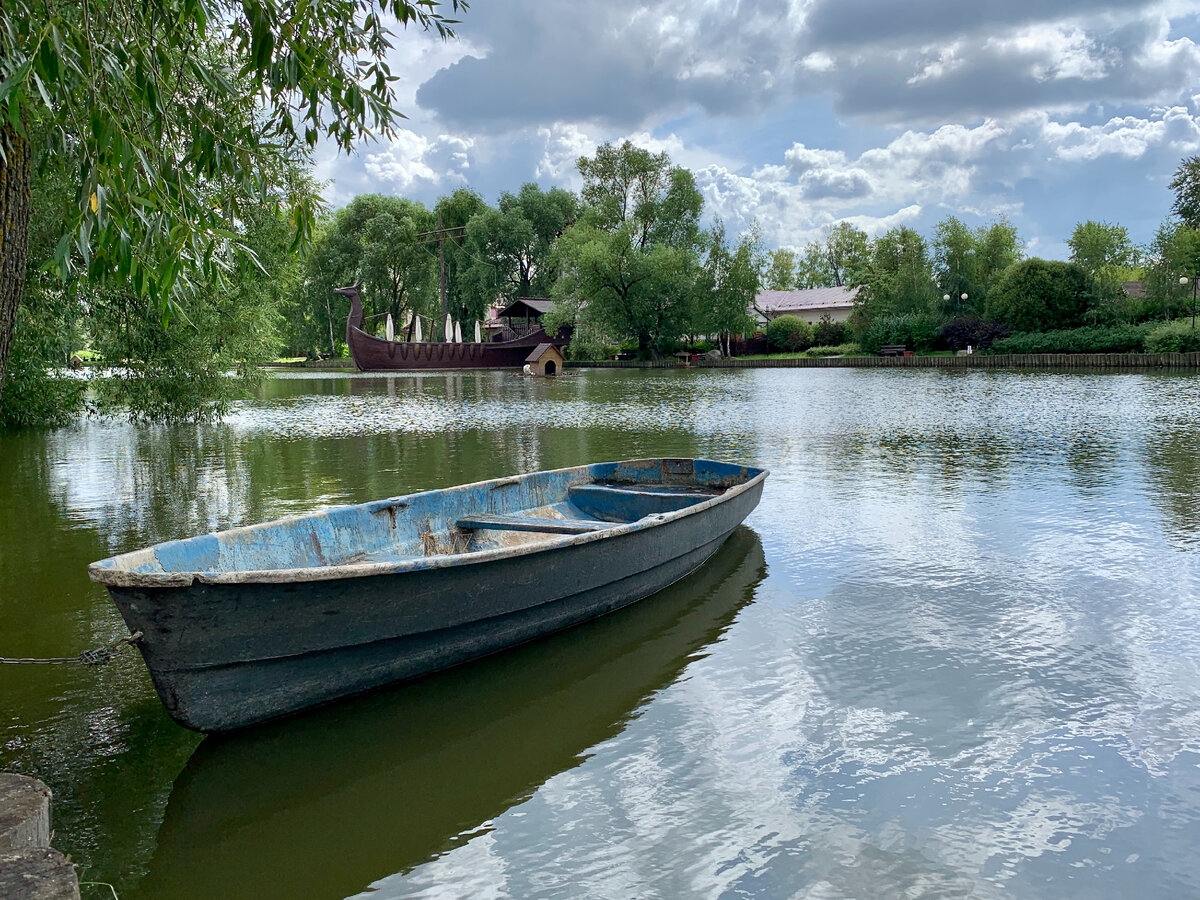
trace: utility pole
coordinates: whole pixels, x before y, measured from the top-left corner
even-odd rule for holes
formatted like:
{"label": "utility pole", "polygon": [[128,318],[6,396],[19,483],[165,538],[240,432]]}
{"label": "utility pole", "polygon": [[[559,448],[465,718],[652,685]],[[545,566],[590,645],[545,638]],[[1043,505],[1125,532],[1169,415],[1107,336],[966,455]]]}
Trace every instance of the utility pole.
{"label": "utility pole", "polygon": [[[444,329],[447,315],[447,296],[444,249],[445,238],[443,234],[439,239],[438,243],[439,247],[440,296],[441,298],[441,316],[440,320]],[[442,213],[438,211],[437,226],[439,232],[443,231],[442,218]],[[443,341],[449,341],[450,335],[443,335]]]}
{"label": "utility pole", "polygon": [[440,326],[443,330],[443,342],[450,337],[444,334],[444,325],[447,313],[447,287],[444,252],[444,245],[447,238],[465,238],[465,226],[455,226],[444,228],[442,224],[442,213],[438,212],[437,230],[416,234],[419,243],[430,243],[437,240],[438,245],[441,310]]}

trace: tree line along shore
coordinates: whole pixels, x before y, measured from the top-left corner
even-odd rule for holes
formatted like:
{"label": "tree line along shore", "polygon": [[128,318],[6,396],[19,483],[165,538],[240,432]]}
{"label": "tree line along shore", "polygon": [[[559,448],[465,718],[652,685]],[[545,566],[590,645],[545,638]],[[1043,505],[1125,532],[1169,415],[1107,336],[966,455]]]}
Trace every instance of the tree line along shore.
{"label": "tree line along shore", "polygon": [[[402,116],[394,107],[387,57],[391,36],[368,0],[294,10],[277,0],[231,8],[228,17],[208,19],[201,4],[130,20],[130,8],[100,0],[86,20],[76,7],[12,0],[0,13],[0,220],[8,237],[0,246],[0,427],[55,425],[89,410],[118,410],[138,421],[199,421],[221,415],[272,359],[341,356],[347,301],[331,289],[361,280],[369,326],[381,329],[388,313],[407,339],[422,319],[428,339],[439,340],[446,315],[466,325],[516,297],[552,298],[547,326],[573,325],[570,358],[666,358],[679,351],[747,352],[746,338],[762,330],[767,351],[848,354],[901,345],[918,352],[1180,352],[1199,349],[1190,316],[1200,264],[1200,157],[1183,160],[1170,183],[1175,199],[1153,242],[1137,247],[1119,224],[1089,221],[1075,227],[1068,261],[1029,258],[1017,229],[1003,218],[975,227],[949,216],[926,235],[902,226],[874,236],[842,221],[807,245],[768,249],[754,224],[735,235],[709,216],[690,170],[633,143],[605,144],[577,160],[580,192],[528,183],[489,202],[467,187],[440,197],[430,208],[410,198],[363,194],[336,211],[324,209],[311,155],[322,140],[348,151],[373,136],[392,134]],[[853,315],[845,322],[756,321],[753,301],[758,291],[857,286]],[[399,2],[387,7],[400,23],[452,35],[463,5]],[[83,380],[63,370],[74,360],[111,365],[108,377]]]}

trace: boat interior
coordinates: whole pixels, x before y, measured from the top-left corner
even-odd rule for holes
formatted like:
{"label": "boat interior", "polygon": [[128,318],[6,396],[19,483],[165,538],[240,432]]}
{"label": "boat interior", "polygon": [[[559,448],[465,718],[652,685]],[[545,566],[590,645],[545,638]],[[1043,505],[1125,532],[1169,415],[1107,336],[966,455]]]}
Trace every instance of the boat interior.
{"label": "boat interior", "polygon": [[568,536],[600,532],[704,503],[756,477],[762,470],[694,459],[645,459],[534,473],[320,511],[297,517],[161,544],[94,564],[101,581],[106,568],[125,572],[213,574],[385,563],[403,564],[453,555],[552,542]]}

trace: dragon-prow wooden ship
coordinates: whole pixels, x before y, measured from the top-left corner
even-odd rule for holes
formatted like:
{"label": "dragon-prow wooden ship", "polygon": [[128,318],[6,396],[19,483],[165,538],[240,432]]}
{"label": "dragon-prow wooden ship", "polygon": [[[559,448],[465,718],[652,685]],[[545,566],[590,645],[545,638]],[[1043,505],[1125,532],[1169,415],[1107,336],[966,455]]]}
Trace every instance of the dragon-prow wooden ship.
{"label": "dragon-prow wooden ship", "polygon": [[[497,313],[496,320],[506,319],[508,323],[495,340],[459,341],[392,340],[374,336],[363,329],[364,314],[360,294],[360,284],[334,290],[349,298],[351,303],[346,330],[346,340],[350,354],[357,368],[362,371],[435,370],[493,368],[521,368],[538,345],[549,343],[560,348],[569,341],[569,332],[563,329],[551,336],[541,325],[540,319],[549,308],[551,301],[537,298],[519,298]],[[523,317],[523,324],[513,322]]]}

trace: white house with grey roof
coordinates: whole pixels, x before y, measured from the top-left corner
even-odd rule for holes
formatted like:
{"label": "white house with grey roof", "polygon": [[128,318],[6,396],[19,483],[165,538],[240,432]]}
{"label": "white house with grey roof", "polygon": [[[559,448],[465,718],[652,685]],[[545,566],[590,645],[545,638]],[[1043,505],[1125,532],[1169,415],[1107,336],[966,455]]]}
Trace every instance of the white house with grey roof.
{"label": "white house with grey roof", "polygon": [[849,319],[860,287],[831,287],[788,291],[763,291],[757,294],[749,312],[763,325],[781,315],[794,315],[813,325],[827,315],[832,322],[843,322]]}

